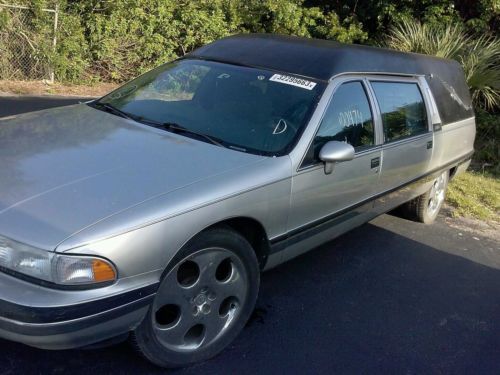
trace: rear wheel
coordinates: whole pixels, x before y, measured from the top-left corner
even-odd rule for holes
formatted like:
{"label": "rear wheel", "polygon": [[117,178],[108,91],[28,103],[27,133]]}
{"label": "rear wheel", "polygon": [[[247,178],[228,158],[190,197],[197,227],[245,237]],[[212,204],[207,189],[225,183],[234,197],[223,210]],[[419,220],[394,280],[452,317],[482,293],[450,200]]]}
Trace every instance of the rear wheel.
{"label": "rear wheel", "polygon": [[201,233],[186,245],[173,260],[166,271],[155,298],[145,319],[133,334],[133,341],[142,354],[150,361],[162,367],[181,367],[213,357],[231,343],[244,326],[254,308],[259,286],[259,267],[255,253],[249,243],[236,232],[223,228],[218,228]]}
{"label": "rear wheel", "polygon": [[429,190],[425,193],[418,197],[412,202],[409,203],[409,207],[416,218],[419,221],[426,224],[430,224],[434,222],[444,202],[448,181],[449,175],[448,171],[445,171],[434,180]]}

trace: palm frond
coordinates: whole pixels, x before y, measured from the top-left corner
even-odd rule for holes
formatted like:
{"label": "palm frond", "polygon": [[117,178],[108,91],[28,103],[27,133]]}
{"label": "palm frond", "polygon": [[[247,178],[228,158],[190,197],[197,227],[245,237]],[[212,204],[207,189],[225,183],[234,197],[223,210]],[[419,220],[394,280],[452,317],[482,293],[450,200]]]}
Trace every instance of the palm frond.
{"label": "palm frond", "polygon": [[470,39],[459,24],[453,25],[447,25],[434,27],[426,24],[406,19],[395,25],[390,31],[385,44],[389,47],[395,49],[408,52],[414,52],[427,54],[445,58],[456,58],[462,49],[468,44]]}

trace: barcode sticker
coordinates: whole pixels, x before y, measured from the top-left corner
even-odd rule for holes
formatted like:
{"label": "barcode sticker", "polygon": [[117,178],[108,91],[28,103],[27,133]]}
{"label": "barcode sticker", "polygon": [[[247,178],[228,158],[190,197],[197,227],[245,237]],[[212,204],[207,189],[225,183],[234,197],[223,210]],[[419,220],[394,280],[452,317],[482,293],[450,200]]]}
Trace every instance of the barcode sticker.
{"label": "barcode sticker", "polygon": [[284,75],[278,74],[274,74],[269,80],[274,82],[278,82],[299,87],[304,89],[311,90],[316,86],[316,82],[309,81],[304,79],[291,76]]}

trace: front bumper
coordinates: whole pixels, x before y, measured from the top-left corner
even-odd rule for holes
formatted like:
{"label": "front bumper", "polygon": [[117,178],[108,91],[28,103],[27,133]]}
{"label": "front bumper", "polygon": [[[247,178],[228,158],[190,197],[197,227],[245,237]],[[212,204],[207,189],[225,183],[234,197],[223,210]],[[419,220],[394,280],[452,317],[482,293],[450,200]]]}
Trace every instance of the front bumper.
{"label": "front bumper", "polygon": [[138,286],[129,281],[122,282],[106,288],[85,291],[65,290],[55,290],[32,284],[0,272],[0,338],[18,342],[44,349],[68,349],[90,345],[119,335],[134,329],[142,321],[157,290],[158,283]]}

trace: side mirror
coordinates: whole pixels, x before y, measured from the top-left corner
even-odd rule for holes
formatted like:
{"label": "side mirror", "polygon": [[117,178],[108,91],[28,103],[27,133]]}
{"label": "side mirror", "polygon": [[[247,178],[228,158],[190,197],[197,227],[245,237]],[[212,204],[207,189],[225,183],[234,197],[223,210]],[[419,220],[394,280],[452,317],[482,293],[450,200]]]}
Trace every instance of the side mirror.
{"label": "side mirror", "polygon": [[351,160],[354,158],[355,151],[353,147],[349,144],[344,142],[334,141],[329,141],[322,147],[319,154],[319,158],[325,163],[325,174],[332,174],[334,167],[334,163],[339,162]]}

